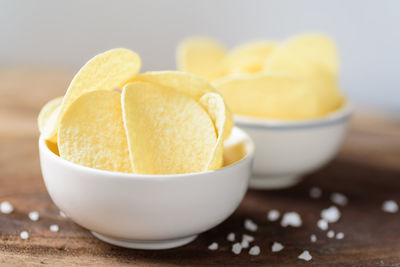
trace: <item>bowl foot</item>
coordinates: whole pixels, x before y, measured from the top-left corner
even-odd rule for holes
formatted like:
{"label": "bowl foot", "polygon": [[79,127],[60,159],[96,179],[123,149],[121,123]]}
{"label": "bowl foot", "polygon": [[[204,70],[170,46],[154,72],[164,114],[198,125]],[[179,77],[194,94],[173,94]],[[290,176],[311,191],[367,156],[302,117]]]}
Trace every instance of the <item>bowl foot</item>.
{"label": "bowl foot", "polygon": [[249,188],[254,189],[281,189],[290,187],[296,184],[301,181],[301,177],[293,175],[283,176],[271,176],[253,175],[250,180],[249,187]]}
{"label": "bowl foot", "polygon": [[163,240],[148,241],[117,238],[110,237],[99,234],[95,232],[91,232],[95,237],[107,243],[118,246],[128,248],[138,249],[151,250],[157,250],[173,248],[182,246],[187,244],[193,241],[198,235],[195,235],[183,238]]}

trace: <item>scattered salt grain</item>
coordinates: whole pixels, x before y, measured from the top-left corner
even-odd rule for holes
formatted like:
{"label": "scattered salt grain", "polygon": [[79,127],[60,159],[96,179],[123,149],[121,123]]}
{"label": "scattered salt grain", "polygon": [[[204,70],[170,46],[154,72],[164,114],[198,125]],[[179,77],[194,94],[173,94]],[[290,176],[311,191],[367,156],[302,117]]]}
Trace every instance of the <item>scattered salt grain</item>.
{"label": "scattered salt grain", "polygon": [[281,221],[281,226],[284,227],[290,226],[295,227],[300,227],[302,224],[302,220],[300,216],[297,212],[288,212],[284,214]]}
{"label": "scattered salt grain", "polygon": [[383,202],[382,206],[382,210],[385,212],[390,213],[394,213],[398,212],[399,206],[398,208],[398,204],[395,201],[391,200],[385,200],[387,201]]}
{"label": "scattered salt grain", "polygon": [[235,234],[231,232],[231,234],[230,232],[227,236],[227,240],[231,242],[234,242],[235,240]]}
{"label": "scattered salt grain", "polygon": [[312,257],[309,252],[308,250],[304,250],[298,257],[298,259],[301,259],[306,261],[310,261],[312,258]]}
{"label": "scattered salt grain", "polygon": [[20,234],[21,239],[24,239],[25,240],[29,238],[29,233],[26,231],[22,231]]}
{"label": "scattered salt grain", "polygon": [[244,222],[244,228],[249,231],[253,232],[257,231],[258,227],[257,224],[256,224],[250,219],[246,219]]}
{"label": "scattered salt grain", "polygon": [[4,214],[8,214],[12,213],[14,209],[12,205],[7,201],[3,201],[0,205],[0,211]]}
{"label": "scattered salt grain", "polygon": [[277,210],[273,209],[269,211],[267,215],[267,219],[270,221],[274,221],[278,220],[280,216],[280,212]]}
{"label": "scattered salt grain", "polygon": [[251,255],[256,256],[260,254],[260,247],[258,246],[254,246],[250,248],[249,253]]}
{"label": "scattered salt grain", "polygon": [[317,240],[317,238],[315,234],[312,234],[310,237],[310,241],[313,243],[315,243]]}
{"label": "scattered salt grain", "polygon": [[242,240],[245,240],[249,242],[253,242],[254,241],[254,237],[250,235],[244,234],[242,236]]}
{"label": "scattered salt grain", "polygon": [[50,231],[54,232],[58,232],[59,230],[59,226],[56,224],[52,224],[54,225],[50,225],[50,228],[49,226]]}
{"label": "scattered salt grain", "polygon": [[319,228],[324,231],[328,229],[328,222],[326,220],[322,219],[320,219],[317,223],[318,228]]}
{"label": "scattered salt grain", "polygon": [[271,248],[272,253],[273,252],[277,252],[281,251],[284,247],[281,243],[277,242],[274,242]]}
{"label": "scattered salt grain", "polygon": [[34,221],[38,221],[39,219],[39,212],[35,211],[31,211],[33,212],[29,212],[28,216],[30,220]]}
{"label": "scattered salt grain", "polygon": [[336,239],[343,239],[344,237],[344,233],[342,232],[340,232],[336,234]]}
{"label": "scattered salt grain", "polygon": [[332,223],[336,222],[340,219],[341,215],[340,211],[339,210],[336,206],[332,206],[328,208],[321,211],[321,214],[320,214],[323,219],[330,223]]}
{"label": "scattered salt grain", "polygon": [[327,237],[329,238],[333,238],[335,236],[335,232],[333,230],[329,230],[327,233]]}
{"label": "scattered salt grain", "polygon": [[249,247],[249,243],[253,242],[254,241],[254,237],[250,235],[244,234],[243,233],[242,238],[241,244],[242,248],[247,248]]}
{"label": "scattered salt grain", "polygon": [[67,217],[65,213],[62,211],[59,212],[59,213],[61,217],[66,218]]}
{"label": "scattered salt grain", "polygon": [[218,249],[218,243],[214,242],[208,246],[208,249],[212,251],[214,251]]}
{"label": "scattered salt grain", "polygon": [[330,197],[331,201],[336,204],[342,206],[343,206],[347,205],[348,201],[347,197],[344,195],[340,193],[332,193]]}
{"label": "scattered salt grain", "polygon": [[309,192],[310,197],[314,199],[317,199],[321,197],[322,195],[322,190],[318,187],[312,187]]}
{"label": "scattered salt grain", "polygon": [[234,244],[233,244],[232,248],[232,252],[237,255],[239,255],[241,252],[242,248],[240,243],[236,243]]}
{"label": "scattered salt grain", "polygon": [[248,248],[249,246],[249,241],[245,240],[242,240],[240,244],[242,248]]}

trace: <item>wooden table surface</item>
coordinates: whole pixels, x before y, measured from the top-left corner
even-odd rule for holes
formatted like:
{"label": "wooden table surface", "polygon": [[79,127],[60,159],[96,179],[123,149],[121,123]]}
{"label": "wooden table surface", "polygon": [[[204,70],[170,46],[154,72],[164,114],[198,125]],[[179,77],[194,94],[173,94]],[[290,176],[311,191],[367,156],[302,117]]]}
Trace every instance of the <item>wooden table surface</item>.
{"label": "wooden table surface", "polygon": [[[383,200],[392,199],[400,203],[400,121],[380,116],[369,116],[357,114],[353,117],[350,132],[337,159],[320,171],[309,176],[294,188],[278,191],[249,191],[238,210],[222,224],[198,237],[194,242],[181,248],[159,251],[129,250],[109,245],[98,240],[85,230],[68,219],[62,218],[47,193],[40,173],[37,144],[38,134],[36,118],[41,106],[48,100],[64,93],[73,74],[66,72],[35,70],[16,70],[0,69],[0,201],[6,200],[12,203],[15,209],[11,215],[0,214],[0,265],[5,266],[43,265],[54,266],[82,265],[87,266],[146,265],[279,265],[283,266],[304,265],[327,266],[400,266],[400,212],[393,214],[383,212],[381,208]],[[331,225],[331,229],[346,234],[343,240],[326,238],[326,232],[318,229],[316,225],[321,210],[332,205],[328,197],[333,191],[345,194],[349,200],[348,206],[340,207],[342,215],[340,221]],[[261,246],[260,256],[249,256],[247,249],[237,256],[231,252],[231,243],[226,240],[227,233],[233,232],[239,235],[244,234],[243,221],[249,217],[259,225],[254,244]],[[283,228],[276,222],[268,222],[265,215],[269,209],[277,209],[282,212],[297,211],[303,219],[303,226],[299,228]],[[323,190],[323,197],[317,200],[309,198],[309,188],[316,185]],[[296,258],[305,249],[309,250],[313,258],[309,263]],[[281,242],[286,247],[278,253],[270,252],[273,241]],[[34,222],[29,220],[27,214],[33,210],[40,211],[40,221]],[[218,242],[220,247],[217,251],[208,251],[207,246],[214,241]],[[23,241],[18,234],[23,230],[27,230],[31,237]],[[60,228],[58,234],[48,230],[50,224],[58,224]],[[315,234],[319,240],[315,243],[310,243],[310,234]]]}

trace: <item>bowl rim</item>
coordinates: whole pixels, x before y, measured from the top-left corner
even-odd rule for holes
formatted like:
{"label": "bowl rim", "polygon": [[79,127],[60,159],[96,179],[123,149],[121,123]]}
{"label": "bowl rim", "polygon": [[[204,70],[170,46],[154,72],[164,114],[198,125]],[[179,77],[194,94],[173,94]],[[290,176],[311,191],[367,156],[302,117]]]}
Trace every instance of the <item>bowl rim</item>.
{"label": "bowl rim", "polygon": [[253,117],[237,115],[234,115],[234,119],[237,126],[245,128],[264,129],[296,129],[307,128],[322,127],[340,123],[347,121],[354,112],[354,107],[351,102],[347,100],[343,106],[321,117],[308,119],[296,119],[292,120],[274,119],[269,119]]}
{"label": "bowl rim", "polygon": [[163,181],[170,180],[175,178],[190,177],[196,177],[206,175],[210,175],[214,173],[225,171],[229,169],[233,168],[239,165],[242,165],[246,162],[254,158],[255,148],[254,142],[251,138],[245,131],[238,127],[234,126],[232,130],[234,129],[239,131],[246,136],[244,142],[246,142],[246,147],[248,147],[248,153],[244,157],[230,165],[222,167],[216,170],[209,170],[200,172],[177,174],[144,174],[128,173],[112,171],[97,169],[78,164],[64,159],[52,152],[47,145],[45,139],[41,134],[38,141],[39,145],[39,150],[45,154],[45,156],[57,161],[71,168],[77,169],[78,171],[87,172],[93,175],[106,175],[110,177],[117,178],[127,179],[154,180],[159,180]]}

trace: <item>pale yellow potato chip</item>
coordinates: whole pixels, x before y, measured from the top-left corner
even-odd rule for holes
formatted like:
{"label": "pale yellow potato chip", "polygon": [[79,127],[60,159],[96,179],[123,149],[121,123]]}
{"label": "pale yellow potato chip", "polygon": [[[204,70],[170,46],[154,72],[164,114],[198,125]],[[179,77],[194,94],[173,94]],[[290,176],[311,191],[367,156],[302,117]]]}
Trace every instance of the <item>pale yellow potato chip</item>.
{"label": "pale yellow potato chip", "polygon": [[[136,75],[132,81],[141,81],[156,84],[160,86],[169,88],[193,98],[197,101],[205,94],[211,92],[217,93],[214,87],[207,81],[199,76],[183,72],[177,71],[153,71],[140,74]],[[234,125],[232,114],[226,106],[226,116],[224,134],[224,140],[228,138]]]}
{"label": "pale yellow potato chip", "polygon": [[214,150],[217,139],[216,131],[209,115],[193,98],[169,88],[146,82],[133,82],[128,84],[123,88],[122,97],[123,117],[128,139],[129,150],[133,167],[137,173],[148,174],[174,174],[200,172],[207,170],[210,157]]}
{"label": "pale yellow potato chip", "polygon": [[[63,97],[58,97],[56,98],[51,100],[43,106],[39,114],[38,119],[38,124],[39,130],[41,134],[46,133],[52,131],[58,117]],[[56,143],[57,139],[53,137],[53,139],[48,141],[55,143]]]}
{"label": "pale yellow potato chip", "polygon": [[239,161],[244,158],[247,154],[246,143],[242,142],[239,142],[234,144],[227,146],[224,147],[224,153],[223,157],[224,167],[227,166],[231,165]]}
{"label": "pale yellow potato chip", "polygon": [[113,90],[117,88],[120,88],[136,75],[141,66],[141,61],[139,56],[134,52],[130,50],[122,48],[113,49],[97,55],[86,63],[73,78],[65,95],[62,103],[59,116],[52,127],[49,126],[43,134],[45,138],[53,140],[57,134],[57,130],[59,123],[71,104],[78,98],[85,93],[98,90]]}
{"label": "pale yellow potato chip", "polygon": [[216,40],[206,37],[192,37],[184,40],[178,45],[177,52],[177,69],[183,71],[198,75],[210,81],[224,75],[223,70],[223,62],[226,52],[225,47]]}
{"label": "pale yellow potato chip", "polygon": [[321,95],[313,83],[306,79],[300,78],[293,75],[280,73],[259,73],[255,74],[238,74],[227,77],[215,82],[216,87],[222,95],[234,114],[263,118],[282,119],[314,118],[322,115],[325,113],[323,104],[321,102]]}
{"label": "pale yellow potato chip", "polygon": [[264,70],[265,62],[277,46],[276,42],[266,41],[261,41],[253,41],[247,42],[236,47],[231,50],[227,55],[224,61],[225,67],[228,73],[252,73],[262,71]]}
{"label": "pale yellow potato chip", "polygon": [[313,77],[309,79],[309,82],[312,83],[316,91],[316,94],[320,94],[320,99],[322,110],[322,115],[339,108],[345,103],[345,98],[340,91],[338,83],[337,78],[332,75],[324,69],[317,69]]}
{"label": "pale yellow potato chip", "polygon": [[207,93],[201,97],[199,101],[201,105],[205,108],[212,120],[217,131],[217,141],[213,152],[210,157],[208,168],[209,170],[213,170],[221,168],[223,164],[224,140],[224,127],[226,119],[226,111],[225,104],[222,98],[219,94],[213,93]]}
{"label": "pale yellow potato chip", "polygon": [[103,170],[122,172],[132,172],[133,170],[131,165],[126,135],[122,118],[121,100],[121,96],[120,92],[99,90],[91,92],[82,95],[71,104],[61,120],[58,135],[58,145],[60,156],[64,159],[85,166]]}
{"label": "pale yellow potato chip", "polygon": [[167,87],[174,90],[189,96],[195,99],[195,100],[199,100],[205,93],[212,92],[216,92],[215,88],[206,80],[196,75],[184,72],[178,71],[151,71],[136,75],[131,81],[140,81],[147,82],[159,85],[163,87]]}
{"label": "pale yellow potato chip", "polygon": [[327,36],[319,34],[305,34],[296,36],[288,40],[273,51],[273,53],[267,58],[265,68],[266,71],[275,72],[288,72],[305,76],[315,76],[315,72],[319,69],[323,69],[323,71],[329,73],[336,78],[338,71],[338,57],[336,47],[333,41]]}

